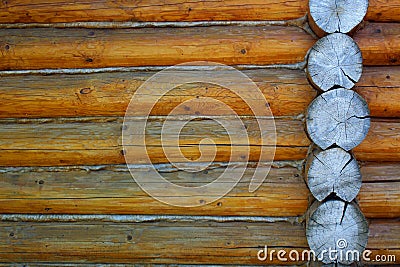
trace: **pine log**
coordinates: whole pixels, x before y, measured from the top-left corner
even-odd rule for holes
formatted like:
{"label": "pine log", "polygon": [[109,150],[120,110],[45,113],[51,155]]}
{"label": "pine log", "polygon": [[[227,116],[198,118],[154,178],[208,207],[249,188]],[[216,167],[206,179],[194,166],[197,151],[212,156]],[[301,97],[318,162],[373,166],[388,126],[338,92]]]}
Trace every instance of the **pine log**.
{"label": "pine log", "polygon": [[[313,38],[301,29],[297,27],[274,26],[256,27],[214,26],[216,27],[162,28],[110,29],[45,29],[41,28],[25,29],[6,29],[0,30],[0,38],[5,45],[1,46],[5,53],[0,53],[0,70],[59,68],[89,68],[143,66],[156,65],[165,66],[196,61],[211,61],[230,65],[241,64],[288,64],[303,61],[308,49],[312,46]],[[268,54],[264,53],[268,49]]]}
{"label": "pine log", "polygon": [[[57,216],[59,220],[48,218],[44,216],[35,216],[25,221],[23,216],[9,216],[9,220],[4,220],[0,225],[0,234],[4,237],[0,241],[0,254],[4,263],[25,263],[29,266],[31,262],[61,263],[74,265],[94,263],[103,264],[143,263],[152,264],[209,264],[260,265],[273,264],[277,265],[286,264],[291,265],[301,263],[297,261],[278,262],[276,251],[272,261],[259,261],[256,254],[267,245],[270,251],[284,249],[288,254],[292,249],[301,252],[308,248],[303,225],[288,220],[268,222],[258,221],[231,221],[221,222],[198,218],[186,218],[186,222],[178,219],[170,221],[164,219],[152,221],[129,220],[129,218],[105,218],[101,220],[80,220],[71,216]],[[372,221],[368,249],[372,250],[371,258],[379,253],[400,256],[399,240],[400,230],[398,221],[392,220]],[[387,264],[398,264],[398,262],[392,262]],[[62,221],[63,217],[67,220]]]}
{"label": "pine log", "polygon": [[310,25],[314,31],[316,33],[320,36],[324,36],[324,35],[337,32],[342,33],[348,33],[358,26],[362,21],[367,12],[368,6],[368,0],[361,0],[349,1],[343,0],[339,1],[335,0],[310,0],[309,3],[309,14],[308,14]]}
{"label": "pine log", "polygon": [[[157,65],[163,66],[201,60],[218,62],[230,65],[243,64],[255,64],[259,65],[278,64],[289,64],[303,61],[309,48],[314,44],[314,39],[308,34],[297,27],[270,26],[260,27],[236,27],[230,26],[216,27],[164,28],[111,29],[6,29],[0,30],[0,37],[2,41],[0,59],[0,70],[42,69],[51,68],[87,68],[141,66]],[[396,41],[400,33],[400,28],[398,24],[371,23],[357,33],[354,37],[364,55],[364,65],[396,65],[400,64],[398,57],[400,50],[400,44]]]}
{"label": "pine log", "polygon": [[356,197],[360,190],[361,186],[361,176],[360,169],[356,160],[351,154],[339,148],[333,148],[323,151],[319,151],[316,149],[311,153],[307,163],[306,176],[309,188],[314,197],[319,201],[322,201],[332,194],[347,202],[351,202]]}
{"label": "pine log", "polygon": [[[0,129],[0,147],[2,151],[0,155],[0,166],[42,166],[124,164],[123,148],[120,142],[122,122],[122,118],[88,118],[84,119],[61,119],[54,121],[45,119],[21,121],[17,123],[2,123]],[[397,135],[400,130],[399,120],[392,120],[377,120],[373,121],[367,137],[354,151],[356,158],[362,161],[386,161],[397,162],[400,158],[400,146]],[[215,161],[220,162],[229,161],[231,147],[227,146],[230,142],[229,137],[216,123],[209,120],[192,121],[185,130],[186,134],[182,135],[182,151],[187,158],[197,159],[199,156],[198,143],[206,137],[214,138],[217,145],[217,155]],[[310,142],[307,138],[301,121],[293,120],[284,120],[276,118],[275,122],[277,131],[277,146],[275,160],[303,160],[306,156]],[[148,149],[153,163],[163,163],[167,162],[160,143],[160,132],[163,118],[149,118],[148,127],[149,144]],[[259,159],[259,144],[257,140],[259,132],[254,119],[248,118],[242,118],[243,122],[248,127],[250,136],[250,158],[239,158],[238,161],[255,161]],[[240,143],[234,148],[241,150]],[[247,151],[246,147],[243,151]]]}
{"label": "pine log", "polygon": [[370,23],[366,25],[353,36],[354,40],[360,48],[364,59],[363,64],[364,66],[369,65],[396,65],[400,64],[400,42],[396,41],[390,41],[390,39],[394,40],[399,38],[400,34],[400,25],[382,23]]}
{"label": "pine log", "polygon": [[[5,76],[0,78],[0,92],[2,105],[0,105],[0,118],[74,117],[81,116],[124,116],[128,104],[132,96],[143,82],[156,73],[154,72],[117,72],[115,73],[101,73],[68,75],[63,74],[40,76],[42,75]],[[266,70],[246,70],[242,72],[254,81],[263,93],[274,116],[296,116],[304,112],[317,93],[308,83],[302,70],[274,69]],[[374,117],[400,117],[400,67],[368,67],[364,68],[362,77],[354,89],[358,93],[365,98]],[[153,109],[151,115],[158,116],[166,116],[179,104],[197,97],[209,97],[227,104],[240,115],[249,116],[254,115],[246,104],[234,93],[222,87],[208,84],[197,83],[183,85],[171,91],[159,100]],[[225,115],[222,110],[213,110],[213,115]],[[142,102],[147,103],[150,98],[146,95],[142,95]],[[159,91],[155,89],[148,94],[160,95]]]}
{"label": "pine log", "polygon": [[362,73],[362,56],[359,48],[352,38],[351,38],[345,34],[335,33],[326,36],[317,41],[311,49],[308,57],[307,72],[309,79],[314,86],[319,89],[325,91],[338,87],[350,89],[359,81]]}
{"label": "pine log", "polygon": [[[42,23],[75,22],[87,21],[96,22],[104,21],[108,22],[115,21],[119,22],[130,21],[157,21],[161,22],[170,21],[198,21],[261,20],[278,20],[295,19],[304,16],[307,11],[307,1],[295,0],[296,1],[272,0],[261,1],[255,0],[240,1],[236,0],[214,1],[200,1],[166,0],[161,5],[158,1],[146,0],[136,1],[135,3],[119,1],[117,5],[112,0],[103,1],[97,0],[87,1],[81,0],[72,2],[63,0],[52,1],[50,5],[46,0],[38,0],[34,2],[26,0],[0,2],[0,23]],[[366,20],[400,22],[400,4],[394,0],[387,1],[377,0],[371,0]]]}
{"label": "pine log", "polygon": [[[254,172],[255,164],[250,165],[238,185],[223,198],[218,201],[196,208],[183,208],[166,205],[153,199],[140,189],[134,181],[125,165],[109,166],[89,166],[0,168],[0,205],[2,213],[85,214],[164,214],[232,216],[298,216],[304,214],[307,208],[309,192],[303,180],[303,176],[298,162],[275,162],[262,186],[253,193],[249,193],[249,184],[251,177]],[[370,218],[400,218],[400,179],[398,175],[400,168],[400,163],[368,163],[362,165],[363,183],[357,199],[364,214]],[[211,167],[199,172],[188,172],[180,171],[168,164],[155,166],[168,181],[184,186],[200,186],[213,181],[226,170],[226,163],[215,163]],[[203,169],[205,165],[200,164],[190,166],[194,169]],[[145,170],[147,166],[136,166],[137,170]],[[239,165],[244,163],[232,163],[232,166]],[[262,170],[267,170],[267,166],[263,166]]]}
{"label": "pine log", "polygon": [[[289,166],[299,164],[295,162],[276,162],[270,170],[266,179],[260,188],[255,192],[249,193],[249,185],[255,170],[255,164],[250,164],[239,183],[227,195],[215,202],[207,203],[202,197],[203,206],[182,208],[164,204],[154,199],[144,192],[132,178],[126,166],[70,167],[60,168],[22,169],[0,170],[0,195],[1,213],[41,213],[52,214],[56,213],[83,214],[154,214],[208,215],[229,216],[235,215],[250,216],[301,216],[306,211],[308,192],[299,168]],[[177,185],[189,187],[199,187],[214,181],[226,171],[227,164],[221,163],[216,163],[206,169],[204,164],[193,164],[185,166],[199,171],[187,172],[176,168],[169,164],[154,166],[164,178]],[[132,175],[137,175],[148,170],[149,166],[131,166]],[[229,165],[236,167],[231,175],[241,174],[238,168],[246,167],[245,164],[236,162]],[[226,183],[218,182],[213,185],[218,188],[226,188]],[[260,170],[267,173],[269,165],[261,165]]]}
{"label": "pine log", "polygon": [[367,135],[370,125],[369,111],[367,103],[358,94],[353,91],[345,89],[336,89],[324,93],[317,97],[311,104],[308,109],[306,122],[307,126],[307,131],[312,141],[324,150],[333,145],[337,145],[347,151],[352,149],[359,145],[364,140]]}
{"label": "pine log", "polygon": [[[307,222],[306,234],[308,243],[310,247],[316,254],[319,260],[327,264],[332,263],[351,264],[352,262],[361,260],[362,253],[366,247],[368,239],[368,224],[364,216],[357,206],[354,202],[348,203],[338,200],[329,200],[322,203],[315,202],[315,207],[310,207],[312,213]],[[348,251],[359,251],[360,259],[358,259],[352,254],[346,257]],[[331,250],[336,250],[338,254],[329,254]],[[337,257],[337,259],[332,259],[332,255]]]}

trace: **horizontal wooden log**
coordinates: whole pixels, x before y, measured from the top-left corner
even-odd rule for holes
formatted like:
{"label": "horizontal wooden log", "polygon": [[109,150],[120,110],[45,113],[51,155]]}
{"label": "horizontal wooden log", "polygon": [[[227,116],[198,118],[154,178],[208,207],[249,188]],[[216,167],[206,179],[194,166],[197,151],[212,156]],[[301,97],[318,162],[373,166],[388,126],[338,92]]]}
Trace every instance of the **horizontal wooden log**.
{"label": "horizontal wooden log", "polygon": [[[182,208],[164,204],[153,199],[140,189],[133,179],[125,166],[116,166],[103,170],[87,172],[83,169],[38,172],[34,170],[27,172],[13,171],[0,173],[0,193],[1,213],[69,213],[94,214],[98,213],[131,214],[173,214],[212,215],[277,216],[300,216],[306,211],[308,192],[299,169],[292,167],[272,168],[262,187],[254,193],[250,193],[248,189],[254,168],[249,168],[240,182],[228,195],[217,201],[204,206],[189,208]],[[217,163],[213,168],[200,172],[192,173],[165,168],[161,169],[163,177],[176,184],[184,186],[200,186],[212,181],[222,174],[225,169],[223,163],[219,168]],[[225,183],[217,183],[216,186],[224,187]],[[133,173],[139,173],[141,169],[139,168]],[[237,163],[233,165],[243,166],[243,164]],[[266,166],[261,168],[267,172]],[[26,206],[27,202],[31,203]]]}
{"label": "horizontal wooden log", "polygon": [[[129,102],[133,95],[144,82],[156,72],[122,72],[118,73],[104,73],[84,75],[61,75],[39,76],[34,75],[22,76],[6,76],[0,78],[0,91],[2,102],[0,106],[0,118],[15,117],[51,117],[92,116],[124,116]],[[263,93],[267,100],[274,116],[296,116],[304,112],[307,106],[318,93],[309,85],[302,70],[291,70],[269,69],[267,70],[249,70],[242,72],[254,81]],[[179,104],[197,97],[207,97],[215,99],[228,105],[240,115],[253,115],[252,111],[240,97],[231,91],[220,86],[209,84],[197,83],[183,85],[170,91],[160,99],[153,109],[151,115],[162,116],[167,115]],[[162,84],[159,88],[155,88],[146,95],[141,96],[141,104],[151,104],[150,95],[161,95]],[[213,109],[213,115],[228,115],[223,110]],[[380,83],[380,78],[368,77],[373,80],[367,83]],[[398,71],[400,78],[400,68],[394,67],[393,71]],[[398,76],[392,74],[393,80]],[[145,116],[145,112],[137,114]],[[400,86],[397,92],[400,96]],[[247,87],[240,88],[244,91]],[[185,69],[186,73],[191,71]]]}
{"label": "horizontal wooden log", "polygon": [[400,124],[394,121],[390,120],[372,120],[370,129],[366,138],[360,145],[356,147],[353,151],[357,159],[363,161],[398,161],[400,158],[400,143],[398,143],[399,138],[395,131],[399,131]]}
{"label": "horizontal wooden log", "polygon": [[[0,93],[1,97],[0,118],[74,117],[79,116],[124,116],[128,103],[139,86],[155,73],[151,72],[131,72],[119,73],[102,73],[82,75],[59,75],[39,76],[35,75],[19,76],[5,76],[0,78]],[[311,101],[315,98],[317,93],[309,84],[302,70],[276,69],[266,70],[247,70],[243,72],[255,82],[263,93],[268,102],[274,116],[296,116],[305,112]],[[400,67],[364,67],[362,78],[356,85],[355,89],[368,103],[372,116],[379,117],[400,117]],[[240,115],[252,115],[251,109],[235,94],[224,88],[207,84],[190,84],[174,89],[160,99],[153,109],[151,115],[164,116],[169,114],[176,105],[198,97],[209,97],[223,102],[227,104]],[[214,115],[225,115],[221,110],[213,110]],[[141,103],[148,103],[150,98],[144,95]],[[160,94],[156,89],[149,94]]]}
{"label": "horizontal wooden log", "polygon": [[[93,118],[94,124],[89,121],[76,123],[61,120],[56,123],[30,124],[3,124],[0,130],[1,143],[0,166],[36,166],[69,165],[117,164],[125,163],[121,137],[122,120],[117,118],[99,119]],[[241,152],[241,156],[234,160],[243,162],[247,160],[254,161],[259,160],[260,148],[260,132],[257,125],[257,121],[253,118],[241,118],[248,130],[249,142],[243,135],[236,143],[232,143],[227,133],[222,127],[212,120],[199,120],[189,122],[181,132],[180,146],[183,154],[188,158],[194,160],[200,156],[198,142],[207,137],[213,139],[217,146],[217,153],[214,161],[223,162],[230,161],[231,146],[233,146],[236,152]],[[299,160],[304,158],[310,143],[305,134],[302,122],[293,120],[276,120],[277,140],[277,148],[274,160]],[[164,119],[153,118],[152,122],[148,121],[146,132],[146,139],[147,153],[154,164],[168,162],[161,145],[160,135]],[[272,146],[273,128],[268,128],[263,145]],[[146,163],[146,155],[140,153],[132,157],[130,163]],[[179,154],[174,154],[168,159],[174,163],[181,158]],[[175,144],[168,140],[162,144],[167,147]],[[206,146],[207,151],[215,150],[213,146]],[[141,144],[129,143],[127,145],[141,146]],[[250,155],[246,153],[250,144]],[[178,126],[179,119],[174,122]]]}
{"label": "horizontal wooden log", "polygon": [[[249,166],[240,182],[233,190],[220,200],[200,207],[188,208],[176,207],[164,204],[153,199],[140,189],[129,174],[126,166],[120,166],[40,168],[0,168],[0,209],[2,213],[87,214],[176,214],[230,216],[234,215],[251,216],[300,216],[307,210],[308,200],[310,193],[306,186],[301,172],[294,162],[276,162],[269,173],[267,178],[258,190],[252,193],[248,190],[251,177],[254,171],[254,166]],[[372,218],[395,218],[400,217],[400,179],[398,175],[400,164],[396,163],[366,163],[360,168],[363,175],[363,183],[358,198],[361,209],[366,216]],[[162,175],[171,182],[185,186],[199,186],[215,180],[225,169],[224,164],[214,164],[213,167],[197,173],[178,171],[170,166],[156,166]],[[244,163],[233,163],[240,166]],[[138,165],[137,172],[141,171]]]}
{"label": "horizontal wooden log", "polygon": [[[263,248],[265,244],[275,247],[304,250],[307,246],[302,225],[285,222],[267,223],[257,223],[235,222],[219,223],[206,221],[184,222],[171,223],[167,222],[131,223],[102,223],[90,222],[63,223],[1,222],[1,234],[8,237],[0,241],[0,253],[2,260],[8,262],[22,261],[26,262],[45,261],[111,263],[159,263],[202,264],[263,264],[257,257],[258,251]],[[272,263],[278,263],[277,258]]]}
{"label": "horizontal wooden log", "polygon": [[[0,129],[0,148],[2,152],[0,156],[0,166],[38,166],[120,164],[125,163],[123,148],[121,144],[121,135],[122,121],[118,118],[90,118],[85,120],[67,120],[63,119],[53,122],[44,120],[28,121],[28,123],[3,123]],[[257,121],[253,118],[245,117],[241,119],[248,131],[249,143],[244,136],[236,143],[232,143],[226,131],[214,121],[209,119],[191,121],[183,130],[181,134],[180,144],[183,155],[189,159],[196,160],[200,155],[198,143],[207,136],[215,141],[217,150],[214,161],[221,162],[229,162],[232,147],[238,152],[242,153],[240,157],[231,160],[236,161],[255,161],[259,160],[261,145]],[[400,161],[400,144],[397,140],[397,134],[400,128],[400,122],[396,120],[372,120],[370,130],[365,140],[354,151],[357,159],[363,161]],[[275,156],[275,160],[300,160],[305,159],[310,142],[306,136],[303,123],[297,120],[281,119],[276,119],[277,145]],[[154,118],[149,120],[146,130],[146,142],[148,154],[153,163],[163,163],[168,162],[160,142],[160,134],[163,123],[163,119]],[[274,130],[269,128],[264,141],[265,146],[273,145],[271,132]],[[145,155],[139,154],[128,163],[134,164],[148,162],[143,160]],[[168,158],[174,162],[181,157],[177,153]],[[212,146],[202,146],[209,151],[214,150]],[[163,146],[176,145],[169,142],[164,142]],[[250,144],[250,154],[246,153]],[[34,122],[43,122],[38,124]]]}
{"label": "horizontal wooden log", "polygon": [[[230,65],[243,64],[287,64],[303,61],[307,51],[314,43],[313,37],[297,27],[270,26],[260,27],[217,27],[168,28],[108,29],[6,29],[0,30],[1,47],[0,70],[63,68],[90,68],[124,66],[172,65],[192,61],[212,61]],[[363,53],[364,65],[398,65],[400,62],[398,58],[400,46],[396,41],[400,35],[399,24],[372,24],[367,25],[355,35],[355,39]]]}
{"label": "horizontal wooden log", "polygon": [[[49,3],[43,0],[33,2],[24,0],[1,2],[0,23],[45,23],[91,21],[181,21],[230,20],[277,20],[294,19],[305,15],[307,11],[307,2],[299,0],[291,1],[264,1],[252,0],[240,1],[234,0],[216,1],[195,1],[173,0],[164,1],[161,5],[158,1],[147,0],[139,1],[134,3],[105,1],[75,1],[73,4],[67,1],[60,0]],[[394,0],[370,0],[366,19],[376,21],[400,21],[400,4]]]}
{"label": "horizontal wooden log", "polygon": [[363,66],[374,65],[398,65],[400,61],[400,47],[399,42],[395,41],[394,40],[399,38],[400,32],[400,25],[395,24],[379,23],[371,23],[366,25],[363,29],[358,31],[354,36],[354,40],[360,48],[363,58]]}
{"label": "horizontal wooden log", "polygon": [[[267,245],[270,251],[284,249],[287,253],[291,250],[303,251],[307,249],[307,245],[303,225],[286,221],[264,222],[251,222],[236,221],[224,223],[204,220],[170,222],[166,221],[126,223],[90,221],[78,222],[18,222],[5,221],[0,223],[0,232],[3,237],[0,242],[0,253],[3,262],[44,262],[83,263],[119,263],[196,264],[233,264],[237,265],[250,264],[262,265],[269,264],[298,264],[302,261],[293,261],[283,262],[278,260],[275,254],[272,261],[258,261],[257,253]],[[385,254],[400,255],[399,241],[400,229],[398,221],[372,221],[368,249],[374,251],[372,257],[378,252],[385,250]]]}

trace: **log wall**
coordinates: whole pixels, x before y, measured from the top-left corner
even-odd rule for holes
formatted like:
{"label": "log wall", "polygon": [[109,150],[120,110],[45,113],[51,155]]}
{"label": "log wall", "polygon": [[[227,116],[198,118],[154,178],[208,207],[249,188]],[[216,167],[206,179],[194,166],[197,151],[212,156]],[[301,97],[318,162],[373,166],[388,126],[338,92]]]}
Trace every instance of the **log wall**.
{"label": "log wall", "polygon": [[[307,261],[280,261],[262,262],[257,259],[257,252],[267,244],[270,248],[301,251],[308,248],[304,224],[310,194],[304,179],[303,164],[311,144],[305,130],[305,110],[318,93],[309,83],[304,69],[307,52],[316,41],[306,21],[307,1],[234,0],[220,1],[147,0],[135,1],[48,1],[6,0],[0,2],[0,233],[0,266],[91,266],[95,264],[184,265],[262,265],[267,264],[304,266]],[[267,178],[257,191],[250,193],[247,187],[256,164],[251,163],[239,184],[224,198],[200,207],[180,208],[158,202],[143,192],[133,180],[126,166],[121,138],[123,117],[132,96],[149,77],[168,66],[184,62],[205,60],[235,66],[255,82],[267,100],[275,118],[277,141],[275,159]],[[362,76],[355,89],[368,103],[371,113],[371,128],[366,139],[353,151],[361,167],[363,182],[357,201],[370,224],[368,247],[374,254],[395,255],[397,260],[386,264],[400,263],[400,63],[400,2],[392,0],[370,0],[368,12],[362,26],[353,36],[362,52],[365,67]],[[250,161],[257,161],[261,150],[260,136],[253,113],[239,96],[220,86],[197,83],[179,86],[162,97],[151,112],[146,131],[150,158],[158,170],[171,181],[183,185],[200,185],[213,180],[224,171],[230,159],[230,146],[245,154],[244,139],[231,144],[228,134],[207,118],[192,121],[181,133],[181,151],[187,158],[196,159],[200,155],[198,144],[205,136],[213,139],[217,147],[216,161],[199,175],[178,170],[167,161],[160,142],[161,127],[167,115],[180,103],[200,97],[210,97],[226,103],[240,116],[250,136]],[[227,118],[224,110],[211,110],[198,106],[200,115]],[[139,171],[146,169],[140,154],[129,163]],[[155,89],[142,96],[143,105],[160,92]],[[243,166],[245,159],[241,157],[231,160],[230,165]],[[138,114],[136,120],[144,120],[147,114]],[[203,162],[196,162],[191,167],[201,167]],[[186,67],[181,71],[190,72],[194,67]],[[178,125],[180,113],[172,121]]]}

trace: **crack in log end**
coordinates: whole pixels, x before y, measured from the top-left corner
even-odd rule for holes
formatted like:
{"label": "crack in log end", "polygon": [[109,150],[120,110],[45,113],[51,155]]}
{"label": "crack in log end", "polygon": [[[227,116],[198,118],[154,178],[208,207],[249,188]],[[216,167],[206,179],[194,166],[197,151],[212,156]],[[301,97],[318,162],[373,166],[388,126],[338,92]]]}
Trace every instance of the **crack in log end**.
{"label": "crack in log end", "polygon": [[340,257],[335,261],[327,253],[323,254],[323,251],[328,251],[337,250],[339,255],[347,255],[356,250],[361,255],[367,244],[369,231],[367,221],[355,202],[348,203],[341,200],[332,199],[322,203],[318,203],[316,208],[307,222],[306,231],[307,240],[311,249],[314,250],[318,258],[321,257],[323,263],[328,264],[336,263],[343,264],[352,264],[356,259],[352,258]]}
{"label": "crack in log end", "polygon": [[349,153],[340,148],[333,148],[315,153],[310,157],[310,163],[307,164],[307,180],[309,189],[315,198],[319,201],[323,201],[332,194],[333,194],[345,201],[350,202],[356,197],[360,190],[362,181],[361,180],[361,176],[360,169],[357,162],[353,156]]}
{"label": "crack in log end", "polygon": [[318,89],[325,91],[331,90],[337,88],[343,88],[350,89],[360,80],[362,72],[362,54],[357,44],[347,35],[339,33],[333,33],[317,41],[310,51],[308,59],[307,72],[310,82]]}
{"label": "crack in log end", "polygon": [[319,96],[310,104],[306,118],[307,132],[314,143],[323,149],[327,149],[333,145],[336,145],[347,151],[351,150],[360,144],[365,138],[370,127],[370,114],[368,106],[364,99],[359,95],[351,90],[343,89],[336,89],[324,93]]}
{"label": "crack in log end", "polygon": [[309,0],[309,18],[311,27],[320,37],[326,34],[339,32],[342,33],[349,33],[361,23],[367,12],[368,6],[368,0],[356,0],[352,1],[334,0]]}

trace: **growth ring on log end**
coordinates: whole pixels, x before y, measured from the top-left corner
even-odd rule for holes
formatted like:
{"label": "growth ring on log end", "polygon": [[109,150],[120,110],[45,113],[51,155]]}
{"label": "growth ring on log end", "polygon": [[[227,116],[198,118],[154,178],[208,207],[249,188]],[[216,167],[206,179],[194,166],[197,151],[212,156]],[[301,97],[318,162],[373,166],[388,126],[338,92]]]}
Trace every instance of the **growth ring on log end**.
{"label": "growth ring on log end", "polygon": [[369,109],[367,104],[363,98],[354,91],[345,89],[336,89],[324,93],[317,97],[309,106],[306,119],[307,131],[309,136],[314,143],[323,149],[336,145],[347,151],[352,149],[360,144],[365,138],[368,132],[370,126]]}
{"label": "growth ring on log end", "polygon": [[355,198],[359,191],[362,183],[360,169],[355,158],[349,153],[340,148],[333,148],[324,151],[316,152],[313,151],[307,164],[307,180],[309,188],[314,197],[319,201],[322,201],[333,193],[344,201],[350,202]]}
{"label": "growth ring on log end", "polygon": [[342,33],[347,33],[353,30],[357,25],[361,23],[367,12],[368,6],[368,0],[309,0],[309,16],[310,24],[313,29],[318,35],[322,36],[323,34],[339,32]]}
{"label": "growth ring on log end", "polygon": [[353,40],[353,39],[345,34],[335,33],[322,38],[317,41],[311,49],[308,57],[307,74],[311,83],[320,90],[327,91],[331,89],[340,87],[348,89],[351,89],[360,78],[362,73],[362,54],[357,44]]}
{"label": "growth ring on log end", "polygon": [[[363,252],[366,246],[368,238],[368,223],[357,205],[353,202],[349,203],[339,200],[329,200],[321,204],[317,202],[318,206],[307,221],[306,235],[310,249],[314,251],[318,259],[325,263],[331,263],[338,262],[344,264],[350,264],[359,259],[354,255],[358,252],[361,258]],[[337,250],[338,253],[329,255],[328,251]],[[332,255],[337,255],[337,261],[331,259]],[[356,253],[350,253],[354,251]]]}

